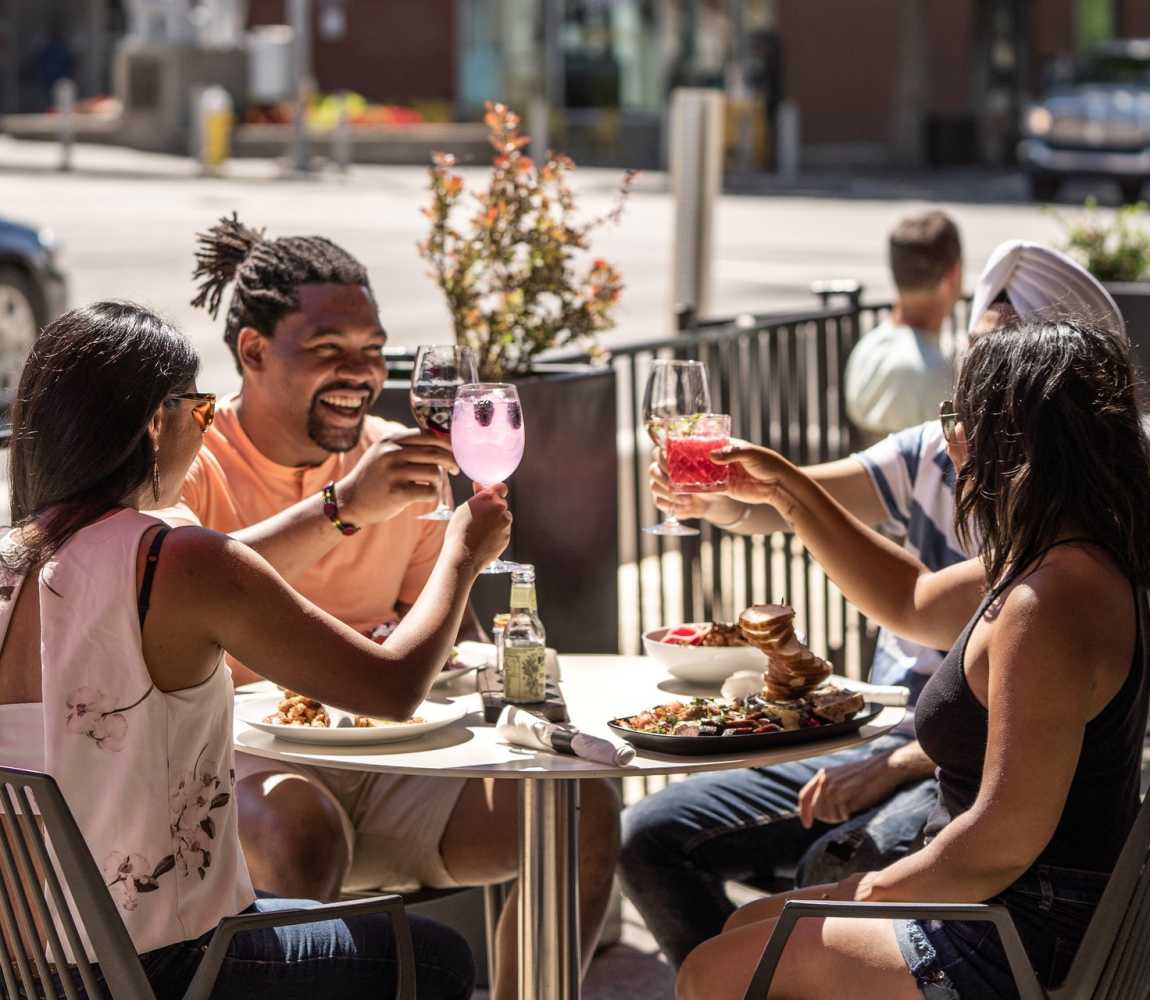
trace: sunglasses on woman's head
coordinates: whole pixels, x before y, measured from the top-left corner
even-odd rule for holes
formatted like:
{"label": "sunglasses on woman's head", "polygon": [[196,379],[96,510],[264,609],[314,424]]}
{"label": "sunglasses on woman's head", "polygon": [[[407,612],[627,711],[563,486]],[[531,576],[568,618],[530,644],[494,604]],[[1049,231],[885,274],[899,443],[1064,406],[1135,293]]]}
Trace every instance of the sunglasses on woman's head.
{"label": "sunglasses on woman's head", "polygon": [[185,393],[173,394],[166,398],[170,400],[193,401],[192,414],[202,432],[206,431],[213,421],[216,407],[216,395],[212,393],[189,392]]}
{"label": "sunglasses on woman's head", "polygon": [[954,402],[950,400],[944,400],[939,407],[939,417],[942,431],[945,441],[949,444],[955,441],[958,416]]}

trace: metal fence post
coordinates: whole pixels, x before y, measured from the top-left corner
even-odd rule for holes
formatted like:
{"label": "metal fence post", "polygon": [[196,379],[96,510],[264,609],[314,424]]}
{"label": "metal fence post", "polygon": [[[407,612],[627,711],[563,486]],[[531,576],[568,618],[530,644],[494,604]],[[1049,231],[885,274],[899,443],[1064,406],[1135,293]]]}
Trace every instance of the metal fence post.
{"label": "metal fence post", "polygon": [[670,160],[674,206],[674,242],[673,246],[672,305],[677,311],[688,307],[695,316],[707,316],[711,309],[711,275],[714,203],[722,187],[724,107],[722,91],[706,88],[680,88],[673,92],[671,102]]}
{"label": "metal fence post", "polygon": [[57,123],[60,146],[60,159],[58,167],[60,171],[70,171],[72,167],[75,133],[75,123],[76,83],[71,79],[65,78],[57,81],[53,88],[53,98],[58,117]]}

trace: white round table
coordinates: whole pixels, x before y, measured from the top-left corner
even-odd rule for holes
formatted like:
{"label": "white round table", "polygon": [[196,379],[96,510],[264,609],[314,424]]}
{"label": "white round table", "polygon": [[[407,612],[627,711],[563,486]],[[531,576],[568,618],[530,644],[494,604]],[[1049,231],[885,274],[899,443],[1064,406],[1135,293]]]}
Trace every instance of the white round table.
{"label": "white round table", "polygon": [[[628,767],[610,767],[578,758],[509,746],[497,738],[494,727],[484,723],[479,694],[454,692],[449,688],[432,696],[466,703],[471,713],[458,723],[415,740],[362,748],[324,747],[284,741],[236,722],[235,749],[269,759],[361,771],[452,777],[521,780],[520,809],[519,922],[519,1000],[578,1000],[580,955],[577,909],[578,782],[570,779],[688,773],[773,765],[854,746],[890,731],[903,719],[905,709],[888,707],[851,737],[815,741],[765,752],[711,756],[671,756],[640,750]],[[651,659],[639,656],[563,655],[561,688],[572,724],[586,732],[610,736],[606,721],[670,701],[706,692],[679,682]]]}

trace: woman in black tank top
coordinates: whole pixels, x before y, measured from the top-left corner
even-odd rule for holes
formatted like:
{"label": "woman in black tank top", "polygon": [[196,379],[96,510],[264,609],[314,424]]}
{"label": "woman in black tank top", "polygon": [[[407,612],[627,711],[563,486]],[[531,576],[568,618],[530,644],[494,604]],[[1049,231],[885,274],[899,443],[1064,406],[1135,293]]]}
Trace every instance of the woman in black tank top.
{"label": "woman in black tank top", "polygon": [[[950,651],[920,697],[915,719],[919,741],[937,765],[941,794],[922,849],[887,868],[797,895],[874,901],[1003,903],[1011,911],[1037,975],[1047,988],[1063,979],[1138,810],[1142,743],[1150,694],[1150,624],[1144,587],[1150,580],[1150,456],[1139,418],[1127,343],[1108,332],[1073,323],[1044,323],[995,331],[977,339],[963,364],[953,404],[944,409],[943,426],[956,470],[957,528],[966,541],[983,538],[980,558],[932,574],[907,553],[861,525],[793,465],[773,452],[751,446],[730,448],[716,459],[738,464],[731,491],[738,499],[775,505],[837,585],[869,618],[912,640]],[[949,1000],[1018,996],[996,933],[988,924],[832,919],[799,921],[776,973],[770,996]],[[679,976],[680,999],[742,997],[785,896],[744,906],[720,935],[691,953]]]}

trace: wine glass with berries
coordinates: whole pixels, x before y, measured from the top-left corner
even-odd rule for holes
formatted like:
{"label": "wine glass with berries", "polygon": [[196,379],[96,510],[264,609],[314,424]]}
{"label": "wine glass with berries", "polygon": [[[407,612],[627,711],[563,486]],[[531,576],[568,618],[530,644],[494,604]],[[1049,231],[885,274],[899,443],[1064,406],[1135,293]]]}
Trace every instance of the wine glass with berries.
{"label": "wine glass with berries", "polygon": [[[710,397],[706,366],[698,361],[655,359],[650,370],[643,399],[642,416],[649,435],[653,443],[668,453],[672,432],[680,430],[680,422],[710,412]],[[700,533],[698,529],[682,524],[674,514],[669,514],[658,525],[642,528],[644,532],[660,535],[681,536],[694,536]],[[677,486],[676,477],[672,475],[672,487]]]}
{"label": "wine glass with berries", "polygon": [[[457,345],[419,346],[412,371],[410,401],[413,417],[424,432],[445,439],[450,439],[455,395],[460,386],[477,381],[477,359],[473,348]],[[453,509],[449,480],[445,470],[440,469],[440,500],[435,510],[420,516],[421,520],[450,520]]]}
{"label": "wine glass with berries", "polygon": [[[455,394],[451,424],[451,442],[456,461],[462,471],[475,482],[485,487],[502,482],[514,472],[522,458],[525,442],[523,414],[516,386],[506,383],[476,383],[461,386]],[[518,564],[498,558],[482,572],[490,574],[511,572]]]}

